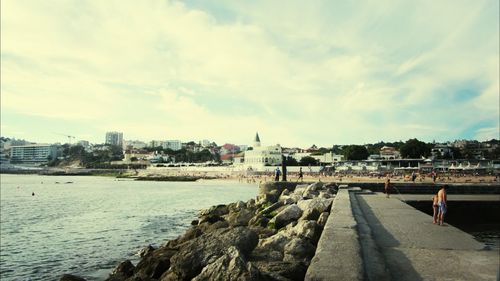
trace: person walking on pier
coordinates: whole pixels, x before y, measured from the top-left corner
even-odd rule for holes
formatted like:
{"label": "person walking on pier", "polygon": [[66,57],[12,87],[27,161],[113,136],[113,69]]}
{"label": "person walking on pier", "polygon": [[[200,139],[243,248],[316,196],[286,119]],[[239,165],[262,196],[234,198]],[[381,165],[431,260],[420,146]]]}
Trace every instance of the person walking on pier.
{"label": "person walking on pier", "polygon": [[389,190],[390,188],[390,181],[389,174],[386,175],[384,190],[385,188],[386,197],[388,198],[390,197],[389,193],[390,194]]}
{"label": "person walking on pier", "polygon": [[437,198],[438,196],[438,208],[439,206],[438,219],[439,225],[443,225],[444,219],[444,217],[447,211],[447,193],[446,191],[448,187],[449,186],[445,185],[438,191]]}

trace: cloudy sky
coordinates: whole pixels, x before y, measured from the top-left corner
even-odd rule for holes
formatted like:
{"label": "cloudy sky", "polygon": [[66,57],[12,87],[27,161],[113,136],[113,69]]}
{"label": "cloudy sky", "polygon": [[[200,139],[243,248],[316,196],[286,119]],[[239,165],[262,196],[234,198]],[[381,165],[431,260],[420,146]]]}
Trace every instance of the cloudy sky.
{"label": "cloudy sky", "polygon": [[220,143],[249,144],[258,130],[264,144],[299,146],[343,144],[418,139],[426,141],[499,138],[499,1],[440,0],[402,1],[398,0],[334,1],[154,1],[71,1],[1,0],[1,135],[43,142],[65,142],[68,135],[102,144],[106,131],[123,131],[125,139],[152,140],[180,139],[184,141],[208,139]]}

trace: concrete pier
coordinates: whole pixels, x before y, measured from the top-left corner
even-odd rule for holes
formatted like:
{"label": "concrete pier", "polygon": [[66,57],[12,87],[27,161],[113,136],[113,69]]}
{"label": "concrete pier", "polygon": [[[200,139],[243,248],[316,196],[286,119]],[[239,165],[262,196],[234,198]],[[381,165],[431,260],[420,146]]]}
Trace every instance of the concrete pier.
{"label": "concrete pier", "polygon": [[340,189],[334,201],[331,214],[326,224],[315,255],[306,275],[306,280],[497,280],[500,262],[500,253],[496,250],[489,250],[470,235],[450,225],[440,226],[432,224],[432,217],[413,208],[394,196],[387,198],[383,194],[364,191],[359,188]]}

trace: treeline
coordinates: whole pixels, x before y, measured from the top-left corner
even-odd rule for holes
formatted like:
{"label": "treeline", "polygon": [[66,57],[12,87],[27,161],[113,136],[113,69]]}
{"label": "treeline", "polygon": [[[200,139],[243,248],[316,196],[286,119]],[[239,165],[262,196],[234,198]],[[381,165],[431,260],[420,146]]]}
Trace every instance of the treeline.
{"label": "treeline", "polygon": [[[330,149],[321,147],[312,155],[320,155],[331,152],[338,155],[343,155],[345,160],[363,160],[367,159],[369,155],[378,154],[380,153],[380,149],[385,146],[393,147],[398,150],[403,158],[413,158],[413,159],[432,156],[431,151],[435,146],[437,144],[424,142],[415,138],[407,140],[406,142],[399,141],[397,142],[379,142],[374,144],[360,145],[347,145],[343,146],[335,145]],[[478,149],[473,147],[467,147],[467,146],[462,149],[452,147],[450,152],[448,152],[443,155],[436,155],[436,158],[441,159],[471,159],[475,158]],[[482,156],[486,159],[500,159],[500,147],[498,147],[492,151],[484,150],[486,149],[481,150]],[[496,140],[489,141],[494,144],[499,144],[500,141]]]}
{"label": "treeline", "polygon": [[76,161],[80,161],[81,165],[87,168],[108,167],[111,161],[118,161],[123,159],[124,157],[122,149],[120,146],[108,145],[101,145],[94,147],[93,151],[91,152],[86,151],[84,147],[80,145],[71,146],[68,144],[63,144],[62,147],[62,157],[51,159],[49,158],[48,166],[56,166],[62,164],[67,164]]}
{"label": "treeline", "polygon": [[[216,162],[220,162],[220,155],[217,153],[212,154],[208,149],[204,149],[198,152],[196,152],[183,148],[179,150],[173,150],[168,148],[164,148],[160,146],[157,147],[145,148],[146,151],[151,152],[155,152],[161,155],[169,156],[164,158],[167,163],[172,158],[177,162],[202,163],[212,161]],[[165,158],[170,158],[166,160]]]}

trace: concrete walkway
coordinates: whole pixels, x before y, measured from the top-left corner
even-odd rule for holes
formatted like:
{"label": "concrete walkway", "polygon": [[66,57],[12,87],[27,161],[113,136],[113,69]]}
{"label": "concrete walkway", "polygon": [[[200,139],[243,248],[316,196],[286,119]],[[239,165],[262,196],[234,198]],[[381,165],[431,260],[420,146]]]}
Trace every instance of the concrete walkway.
{"label": "concrete walkway", "polygon": [[[500,252],[484,249],[484,245],[478,242],[470,235],[450,225],[440,226],[433,224],[431,217],[402,202],[396,197],[386,198],[383,194],[351,190],[340,190],[334,202],[331,213],[320,240],[316,254],[306,275],[306,280],[498,280]],[[338,212],[339,207],[344,210]],[[351,232],[351,235],[342,235]]]}

